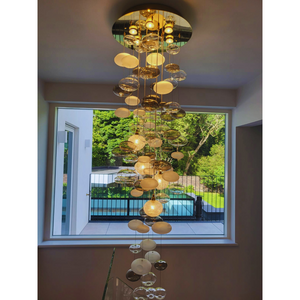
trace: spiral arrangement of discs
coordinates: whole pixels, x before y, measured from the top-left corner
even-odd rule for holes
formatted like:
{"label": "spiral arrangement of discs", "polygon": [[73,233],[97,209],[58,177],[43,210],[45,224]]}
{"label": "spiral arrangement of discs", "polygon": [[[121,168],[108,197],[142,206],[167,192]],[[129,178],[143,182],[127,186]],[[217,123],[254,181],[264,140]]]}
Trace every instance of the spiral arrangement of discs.
{"label": "spiral arrangement of discs", "polygon": [[[188,22],[179,15],[168,10],[147,9],[135,10],[127,13],[117,20],[113,27],[113,35],[118,42],[123,45],[123,51],[115,56],[114,62],[129,74],[121,80],[113,89],[113,93],[119,97],[125,97],[124,101],[127,106],[115,109],[115,115],[120,118],[129,118],[133,112],[134,122],[129,128],[130,136],[113,149],[112,154],[117,157],[122,157],[125,162],[134,164],[134,169],[126,168],[119,171],[115,179],[115,183],[132,188],[130,194],[134,197],[141,197],[145,192],[149,192],[149,200],[139,209],[140,219],[132,219],[128,224],[129,228],[140,233],[148,233],[151,229],[153,233],[161,235],[168,234],[173,227],[160,216],[164,210],[164,204],[169,203],[170,197],[162,191],[167,188],[175,194],[181,194],[184,187],[177,183],[179,176],[172,168],[172,159],[181,160],[185,155],[177,149],[186,145],[187,141],[184,135],[172,127],[172,122],[185,117],[186,113],[178,102],[169,96],[178,86],[179,82],[185,80],[187,75],[178,64],[170,61],[180,52],[180,48],[190,39],[192,30]],[[156,248],[156,243],[153,239],[145,238],[139,243],[130,245],[129,249],[132,253],[137,254],[146,251],[145,256],[133,260],[125,277],[130,281],[141,281],[141,286],[132,291],[134,300],[155,299],[164,299],[167,291],[162,287],[153,287],[156,281],[156,274],[151,270],[164,271],[167,267],[167,263],[160,255]],[[125,48],[132,50],[132,54],[125,52]],[[164,72],[169,76],[164,79]],[[166,59],[170,60],[166,65]],[[146,83],[153,80],[150,84]]]}

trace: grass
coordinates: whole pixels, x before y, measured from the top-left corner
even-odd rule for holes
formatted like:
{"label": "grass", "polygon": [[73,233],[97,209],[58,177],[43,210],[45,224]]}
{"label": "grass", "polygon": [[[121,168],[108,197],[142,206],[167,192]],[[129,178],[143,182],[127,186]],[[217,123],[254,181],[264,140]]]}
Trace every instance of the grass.
{"label": "grass", "polygon": [[207,202],[209,204],[216,208],[224,208],[224,196],[223,194],[208,192],[195,192],[195,195],[200,196],[201,196],[203,200]]}

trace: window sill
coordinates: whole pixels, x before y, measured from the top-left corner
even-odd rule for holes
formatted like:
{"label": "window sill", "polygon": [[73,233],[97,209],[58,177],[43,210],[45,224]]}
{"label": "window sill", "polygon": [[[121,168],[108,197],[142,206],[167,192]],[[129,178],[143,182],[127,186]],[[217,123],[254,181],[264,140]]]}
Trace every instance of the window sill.
{"label": "window sill", "polygon": [[[41,242],[38,246],[39,248],[58,247],[106,247],[110,246],[119,247],[126,247],[137,242],[136,239],[90,239],[73,240],[75,239],[66,240],[64,236],[64,239],[58,239],[46,241]],[[179,239],[171,238],[169,239],[163,239],[162,244],[165,246],[176,246],[174,247],[183,246],[238,246],[238,244],[230,239],[226,238],[191,238]],[[161,243],[161,239],[153,239],[159,244]]]}

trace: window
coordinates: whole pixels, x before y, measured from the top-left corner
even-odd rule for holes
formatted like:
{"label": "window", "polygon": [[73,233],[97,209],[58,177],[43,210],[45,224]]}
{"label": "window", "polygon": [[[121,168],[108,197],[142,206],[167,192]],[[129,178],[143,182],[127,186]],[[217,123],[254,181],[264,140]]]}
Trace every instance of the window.
{"label": "window", "polygon": [[[51,206],[52,210],[51,222],[45,228],[49,228],[48,240],[74,239],[79,240],[108,240],[112,239],[129,240],[135,237],[135,233],[128,228],[127,221],[136,217],[140,217],[139,210],[151,195],[145,194],[139,198],[132,197],[130,193],[132,187],[122,187],[115,182],[120,169],[132,168],[134,164],[130,160],[130,156],[127,161],[120,157],[113,156],[112,151],[122,138],[130,136],[130,122],[131,118],[119,120],[113,116],[113,110],[105,109],[65,107],[56,109],[54,104],[52,110],[52,117],[54,149],[53,189]],[[199,136],[203,137],[199,131],[189,129],[189,134],[194,133],[193,145],[201,144],[201,147],[191,147],[184,153],[189,157],[181,161],[174,160],[173,166],[176,171],[181,169],[180,178],[176,185],[170,186],[162,191],[170,197],[170,201],[166,203],[161,217],[172,225],[173,229],[171,233],[164,236],[164,240],[190,241],[211,240],[223,240],[230,237],[229,230],[230,216],[228,205],[230,193],[228,181],[230,177],[228,168],[229,148],[228,140],[230,112],[220,110],[210,111],[204,110],[200,112],[189,112],[190,120],[197,129],[200,121],[213,122],[216,117],[223,118],[223,125],[215,132],[207,137],[200,143]],[[197,159],[193,161],[189,158],[193,154]],[[64,151],[59,150],[63,147]]]}

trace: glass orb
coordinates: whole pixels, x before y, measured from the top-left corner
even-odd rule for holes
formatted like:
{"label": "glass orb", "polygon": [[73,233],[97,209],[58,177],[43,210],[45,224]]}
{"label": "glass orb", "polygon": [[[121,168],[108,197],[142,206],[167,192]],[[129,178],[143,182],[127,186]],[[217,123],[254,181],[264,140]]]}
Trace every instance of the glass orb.
{"label": "glass orb", "polygon": [[163,135],[165,139],[169,140],[173,140],[178,138],[181,135],[179,131],[174,129],[170,129],[166,131],[165,131]]}
{"label": "glass orb", "polygon": [[173,86],[173,90],[174,89],[178,86],[178,82],[174,79],[172,78],[168,78],[163,80],[170,82]]}
{"label": "glass orb", "polygon": [[179,180],[179,176],[176,172],[172,171],[167,171],[163,173],[162,176],[163,179],[168,182],[175,182]]}
{"label": "glass orb", "polygon": [[[170,183],[166,181],[162,178],[162,174],[160,171],[158,174],[154,176],[154,180],[155,178],[158,183],[158,186],[156,188],[157,190],[161,190],[167,188],[167,187],[169,184]],[[159,202],[161,202],[160,200]]]}
{"label": "glass orb", "polygon": [[[139,211],[139,213],[142,218],[146,218],[147,216],[147,215],[144,211],[142,207]],[[149,226],[146,222],[144,223]]]}
{"label": "glass orb", "polygon": [[120,143],[119,146],[120,149],[127,152],[133,152],[131,151],[136,150],[136,146],[135,143],[134,143],[130,141],[124,141]]}
{"label": "glass orb", "polygon": [[[169,113],[171,114],[172,113],[178,113],[180,111],[181,107],[179,103],[175,102],[167,102],[164,106],[164,110]],[[172,117],[174,120],[173,116]]]}
{"label": "glass orb", "polygon": [[130,69],[135,68],[137,65],[138,67],[139,62],[138,57],[137,59],[134,55],[131,55],[123,57],[122,61],[123,67]]}
{"label": "glass orb", "polygon": [[141,180],[137,180],[134,184],[135,189],[139,191],[144,191],[140,184]]}
{"label": "glass orb", "polygon": [[145,274],[149,272],[150,272],[152,264],[147,260],[142,258],[138,258],[133,261],[131,265],[131,268],[136,274],[141,275]]}
{"label": "glass orb", "polygon": [[129,53],[123,53],[125,52],[121,53],[120,53],[115,56],[114,61],[118,66],[123,67],[122,60],[124,57],[130,55]]}
{"label": "glass orb", "polygon": [[126,108],[119,108],[114,111],[116,112],[114,112],[117,117],[122,118],[126,118],[130,116],[131,112]]}
{"label": "glass orb", "polygon": [[158,260],[158,261],[154,263],[155,270],[156,269],[160,271],[162,271],[166,269],[167,268],[167,264],[166,261],[162,260]]}
{"label": "glass orb", "polygon": [[161,65],[165,62],[165,58],[162,54],[158,53],[152,53],[148,55],[146,60],[148,64],[156,66],[160,66]]}
{"label": "glass orb", "polygon": [[188,141],[185,137],[181,136],[176,139],[174,140],[169,140],[168,143],[177,148],[177,147],[181,147],[185,146],[188,142]]}
{"label": "glass orb", "polygon": [[146,143],[146,141],[144,137],[138,134],[136,134],[128,138],[128,141],[133,143],[135,146],[135,150],[138,151],[144,148],[144,147]]}
{"label": "glass orb", "polygon": [[[180,68],[178,64],[172,63],[168,63],[170,64],[165,65],[164,70],[167,72],[172,73],[176,73],[180,71]],[[174,79],[176,80],[173,76],[172,75],[172,79]]]}
{"label": "glass orb", "polygon": [[144,221],[145,224],[151,227],[154,223],[158,222],[162,222],[163,220],[160,216],[156,217],[151,217],[146,215]]}
{"label": "glass orb", "polygon": [[134,45],[135,37],[136,36],[130,35],[125,35],[124,38],[125,45],[126,44],[131,46],[132,45]]}
{"label": "glass orb", "polygon": [[146,290],[146,295],[148,299],[155,299],[156,291],[156,289],[152,287],[148,287]]}
{"label": "glass orb", "polygon": [[165,289],[161,287],[157,287],[156,290],[155,298],[159,300],[161,300],[165,298],[166,296],[166,291]]}
{"label": "glass orb", "polygon": [[137,26],[135,25],[131,25],[129,28],[129,33],[132,35],[136,35],[137,33]]}
{"label": "glass orb", "polygon": [[124,183],[134,183],[137,179],[137,174],[134,170],[128,169],[121,169],[117,174],[118,179],[122,181]]}
{"label": "glass orb", "polygon": [[156,261],[160,259],[160,254],[156,251],[149,251],[145,254],[145,258],[151,262],[151,263],[155,263]]}
{"label": "glass orb", "polygon": [[137,20],[135,24],[137,25],[135,26],[138,26],[142,31],[146,30],[146,21],[142,20]]}
{"label": "glass orb", "polygon": [[[153,285],[154,284],[155,284],[157,278],[155,274],[153,272],[149,272],[149,273],[142,275],[140,278],[143,285],[143,286],[147,286],[148,287]],[[147,259],[146,256],[145,258]]]}
{"label": "glass orb", "polygon": [[179,53],[180,51],[180,47],[178,45],[174,44],[169,44],[167,47],[166,52],[172,55],[175,55]]}
{"label": "glass orb", "polygon": [[127,154],[123,159],[124,162],[129,163],[133,163],[137,162],[138,158],[136,154]]}
{"label": "glass orb", "polygon": [[138,226],[143,224],[143,222],[137,219],[135,219],[131,220],[128,224],[128,227],[132,230],[136,230]]}
{"label": "glass orb", "polygon": [[151,34],[147,34],[142,40],[142,43],[145,48],[146,48],[148,52],[159,49],[162,42],[162,37],[157,34],[153,33],[149,33]]}
{"label": "glass orb", "polygon": [[176,80],[177,81],[182,81],[186,79],[187,75],[185,71],[181,70],[177,72],[173,74],[172,73],[172,78]]}
{"label": "glass orb", "polygon": [[129,246],[129,250],[133,253],[136,254],[141,252],[142,250],[141,246],[139,245],[141,244],[133,244]]}
{"label": "glass orb", "polygon": [[186,116],[186,112],[182,109],[181,109],[177,112],[172,113],[174,112],[172,112],[170,113],[173,118],[176,119],[180,119],[185,117]]}
{"label": "glass orb", "polygon": [[167,171],[171,169],[172,167],[171,163],[167,162],[168,161],[159,160],[155,160],[150,162],[153,167],[154,168],[160,171]]}
{"label": "glass orb", "polygon": [[151,178],[148,178],[141,180],[141,185],[143,189],[151,190],[156,188],[158,185],[158,183],[156,179]]}
{"label": "glass orb", "polygon": [[[120,88],[128,92],[132,92],[136,91],[139,87],[139,81],[136,79],[132,77],[125,77],[119,81],[119,84]],[[128,97],[124,100],[126,101],[126,100]],[[139,99],[136,97],[135,97],[135,98]],[[132,97],[134,97],[133,95]]]}
{"label": "glass orb", "polygon": [[[140,244],[141,248],[146,251],[151,251],[155,249],[156,247],[156,242],[154,240],[150,239],[144,239]],[[147,273],[147,272],[143,273],[142,275]],[[148,273],[149,271],[150,271],[149,269]],[[150,268],[151,270],[151,267]]]}
{"label": "glass orb", "polygon": [[163,80],[158,82],[153,85],[153,90],[158,94],[159,94],[163,95],[171,93],[173,89],[173,84],[167,81]]}
{"label": "glass orb", "polygon": [[185,155],[181,152],[173,152],[171,155],[172,157],[178,160],[182,159],[184,156]]}
{"label": "glass orb", "polygon": [[116,96],[121,97],[126,97],[131,95],[132,93],[133,92],[128,92],[120,88],[119,85],[117,85],[113,88],[113,92]]}
{"label": "glass orb", "polygon": [[146,288],[141,286],[142,287],[138,287],[134,289],[132,295],[134,300],[147,300]]}
{"label": "glass orb", "polygon": [[150,160],[155,159],[155,153],[153,152],[145,152],[144,155],[146,156],[148,156],[152,159]]}
{"label": "glass orb", "polygon": [[143,225],[139,225],[137,228],[137,231],[140,233],[145,233],[149,232],[150,228],[146,225],[142,224]]}
{"label": "glass orb", "polygon": [[126,151],[121,150],[119,147],[117,147],[113,149],[112,152],[113,156],[118,157],[122,157],[128,155],[128,152]]}
{"label": "glass orb", "polygon": [[153,79],[159,76],[160,75],[160,71],[158,67],[149,65],[151,66],[143,67],[138,67],[134,69],[133,68],[132,74],[143,79]]}
{"label": "glass orb", "polygon": [[143,53],[147,51],[147,50],[143,45],[141,41],[139,41],[138,45],[137,42],[134,48],[137,53]]}
{"label": "glass orb", "polygon": [[160,124],[162,125],[157,125],[156,128],[157,133],[158,133],[162,135],[165,131],[170,129],[170,127],[164,124]]}
{"label": "glass orb", "polygon": [[154,139],[148,141],[148,145],[151,147],[156,148],[160,147],[162,144],[162,140],[158,138],[154,138]]}
{"label": "glass orb", "polygon": [[160,193],[156,194],[156,200],[162,203],[163,204],[168,203],[170,200],[170,198],[167,194],[163,193]]}
{"label": "glass orb", "polygon": [[145,163],[149,163],[151,159],[149,156],[141,156],[138,158],[138,162]]}
{"label": "glass orb", "polygon": [[161,203],[159,201],[155,200],[149,200],[144,204],[143,208],[146,214],[151,217],[155,217],[159,216],[162,212],[163,211],[163,207]]}
{"label": "glass orb", "polygon": [[145,175],[144,173],[144,169],[149,168],[153,167],[152,166],[150,163],[143,163],[137,162],[134,166],[136,171],[141,175]]}
{"label": "glass orb", "polygon": [[175,120],[170,114],[166,112],[162,112],[161,115],[161,120],[168,122],[170,122],[174,120]]}
{"label": "glass orb", "polygon": [[152,176],[156,174],[157,172],[157,170],[153,168],[148,168],[144,169],[144,174],[147,175],[151,175]]}
{"label": "glass orb", "polygon": [[141,117],[146,113],[144,109],[138,108],[140,109],[135,109],[133,112],[134,115],[140,117]]}
{"label": "glass orb", "polygon": [[169,223],[165,222],[158,222],[152,225],[152,227],[153,232],[154,232],[158,234],[165,234],[169,233],[172,229],[172,227]]}
{"label": "glass orb", "polygon": [[183,193],[185,188],[184,187],[183,185],[176,183],[178,184],[173,184],[169,186],[169,191],[174,194],[179,195]]}
{"label": "glass orb", "polygon": [[144,128],[149,129],[154,129],[155,127],[155,123],[153,122],[148,122],[144,123]]}
{"label": "glass orb", "polygon": [[147,111],[153,111],[158,109],[159,108],[159,104],[161,101],[160,97],[156,95],[146,95],[142,100],[141,104],[143,108]]}
{"label": "glass orb", "polygon": [[125,103],[130,106],[136,106],[140,103],[140,99],[138,97],[134,96],[129,96],[125,98]]}
{"label": "glass orb", "polygon": [[168,153],[170,153],[174,151],[174,148],[171,146],[167,145],[163,145],[161,148],[163,152]]}
{"label": "glass orb", "polygon": [[140,191],[136,189],[134,189],[131,191],[131,195],[134,197],[139,197],[143,195],[143,191]]}
{"label": "glass orb", "polygon": [[130,269],[129,269],[126,274],[126,277],[129,281],[134,282],[138,281],[141,277],[142,276],[135,273]]}

